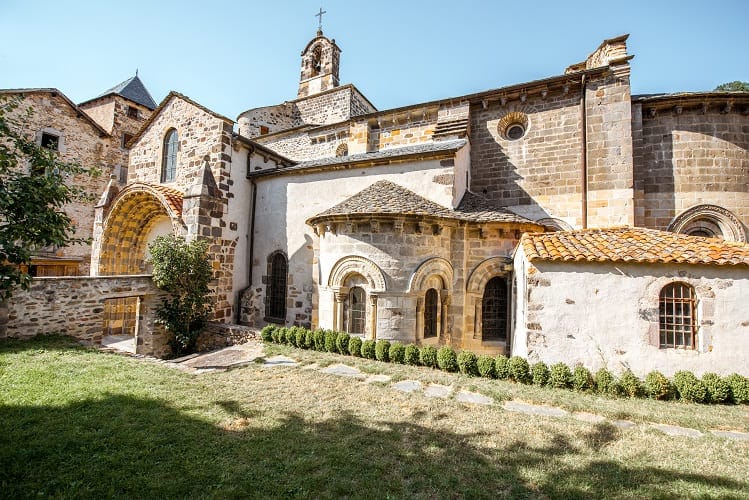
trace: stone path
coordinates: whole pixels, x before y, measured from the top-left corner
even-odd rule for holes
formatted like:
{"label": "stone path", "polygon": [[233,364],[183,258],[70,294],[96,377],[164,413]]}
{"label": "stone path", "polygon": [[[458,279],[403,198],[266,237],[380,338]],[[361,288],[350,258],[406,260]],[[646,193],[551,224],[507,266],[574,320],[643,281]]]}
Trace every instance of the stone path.
{"label": "stone path", "polygon": [[[134,356],[197,374],[220,370],[224,370],[257,362],[262,369],[282,367],[295,368],[300,366],[298,361],[289,357],[280,355],[264,358],[264,344],[257,342],[249,342],[241,345],[231,346],[211,353],[187,356],[183,358],[167,361],[149,358],[139,355]],[[404,380],[392,383],[390,376],[383,374],[365,374],[355,367],[340,363],[322,368],[316,363],[301,366],[301,370],[318,371],[327,374],[348,378],[366,383],[386,384],[394,390],[409,394],[420,395],[430,398],[452,399],[465,404],[486,406],[495,404],[494,399],[483,394],[462,390],[455,392],[455,387],[431,383],[425,386],[420,380]],[[628,429],[640,426],[656,430],[669,436],[693,438],[701,438],[706,434],[695,429],[665,424],[652,423],[640,424],[627,420],[609,420],[601,415],[585,412],[570,412],[558,407],[533,404],[521,401],[513,400],[504,402],[501,408],[507,411],[544,418],[574,418],[583,422],[596,423],[608,422],[620,429]],[[749,441],[749,433],[737,431],[709,430],[710,435],[732,440]]]}

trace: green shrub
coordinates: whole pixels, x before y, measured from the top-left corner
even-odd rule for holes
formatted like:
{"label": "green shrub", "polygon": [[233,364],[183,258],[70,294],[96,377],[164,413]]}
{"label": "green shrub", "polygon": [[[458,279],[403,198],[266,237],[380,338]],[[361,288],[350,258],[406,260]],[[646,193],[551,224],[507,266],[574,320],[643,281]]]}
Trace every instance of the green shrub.
{"label": "green shrub", "polygon": [[722,404],[730,400],[731,394],[731,390],[729,385],[726,380],[723,379],[718,375],[714,373],[705,373],[702,378],[702,382],[706,389],[707,393],[706,402],[716,404]]}
{"label": "green shrub", "polygon": [[554,364],[550,367],[548,384],[552,387],[557,388],[572,388],[572,373],[569,367],[564,363],[560,362]]}
{"label": "green shrub", "polygon": [[698,379],[692,372],[686,371],[679,371],[674,374],[673,382],[679,395],[680,399],[693,402],[701,403],[705,401],[707,397],[707,390],[701,380]]}
{"label": "green shrub", "polygon": [[338,353],[336,344],[337,338],[337,333],[331,330],[326,330],[324,334],[324,347],[325,351],[332,353]]}
{"label": "green shrub", "polygon": [[621,376],[618,381],[621,391],[627,396],[631,398],[641,397],[644,392],[643,386],[641,380],[633,373],[629,370],[626,370]]}
{"label": "green shrub", "polygon": [[269,342],[273,341],[273,331],[278,327],[275,325],[269,324],[267,325],[261,329],[261,337],[263,341]]}
{"label": "green shrub", "polygon": [[457,357],[455,351],[449,346],[442,346],[437,352],[437,364],[440,369],[444,371],[451,372],[455,372],[458,368],[457,361]]}
{"label": "green shrub", "polygon": [[478,361],[476,354],[470,351],[461,351],[457,357],[457,362],[460,373],[470,376],[479,376],[477,360]]}
{"label": "green shrub", "polygon": [[420,363],[424,366],[435,368],[437,365],[437,350],[434,346],[430,345],[425,345],[420,348]]}
{"label": "green shrub", "polygon": [[366,340],[362,343],[361,350],[362,357],[369,359],[376,359],[376,345],[374,340]]}
{"label": "green shrub", "polygon": [[390,362],[396,363],[403,364],[405,360],[405,351],[406,347],[399,342],[393,342],[390,346],[388,355]]}
{"label": "green shrub", "polygon": [[337,333],[336,343],[336,347],[338,352],[345,355],[350,355],[349,348],[349,342],[351,337],[348,333],[344,332]]}
{"label": "green shrub", "polygon": [[314,338],[314,331],[306,329],[305,330],[305,341],[304,339],[305,348],[310,349],[314,349],[315,345]]}
{"label": "green shrub", "polygon": [[577,364],[574,369],[572,375],[572,385],[574,390],[581,392],[586,392],[591,390],[595,387],[595,382],[593,376],[589,370],[581,364]]}
{"label": "green shrub", "polygon": [[549,369],[545,362],[540,361],[531,365],[531,373],[532,383],[535,385],[543,386],[547,384],[549,377]]}
{"label": "green shrub", "polygon": [[674,394],[674,389],[673,385],[667,377],[658,371],[652,371],[645,376],[644,385],[644,392],[650,399],[663,400],[671,399]]}
{"label": "green shrub", "polygon": [[730,388],[732,401],[737,404],[749,404],[749,379],[737,373],[734,373],[725,378]]}
{"label": "green shrub", "polygon": [[495,363],[494,359],[490,356],[486,355],[482,355],[478,357],[477,364],[478,371],[480,376],[487,378],[496,378]]}
{"label": "green shrub", "polygon": [[349,340],[348,349],[350,355],[361,358],[362,354],[361,350],[363,341],[360,337],[356,336],[351,336]]}
{"label": "green shrub", "polygon": [[411,365],[415,365],[415,366],[420,364],[420,352],[418,347],[412,344],[408,344],[410,345],[406,346],[404,355],[405,363]]}
{"label": "green shrub", "polygon": [[313,339],[314,341],[314,349],[317,351],[325,351],[325,330],[318,329],[314,331]]}
{"label": "green shrub", "polygon": [[601,394],[612,396],[618,396],[620,393],[620,388],[615,376],[606,368],[601,368],[596,373],[594,377],[595,381],[596,391]]}
{"label": "green shrub", "polygon": [[383,339],[381,339],[376,342],[375,356],[377,360],[385,362],[389,361],[389,357],[390,341]]}
{"label": "green shrub", "polygon": [[530,383],[532,380],[530,374],[529,364],[526,359],[518,356],[512,356],[508,361],[509,376],[514,381],[526,384]]}
{"label": "green shrub", "polygon": [[496,356],[494,361],[495,367],[495,374],[497,378],[502,380],[510,378],[509,362],[508,358],[504,355],[500,355]]}

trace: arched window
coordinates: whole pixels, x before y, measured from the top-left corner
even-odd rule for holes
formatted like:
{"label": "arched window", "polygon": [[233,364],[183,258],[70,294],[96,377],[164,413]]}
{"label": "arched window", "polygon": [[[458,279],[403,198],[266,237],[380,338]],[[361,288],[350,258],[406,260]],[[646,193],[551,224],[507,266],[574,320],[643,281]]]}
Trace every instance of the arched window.
{"label": "arched window", "polygon": [[438,307],[439,299],[437,289],[431,288],[427,290],[425,297],[424,322],[424,338],[437,337],[438,313]]}
{"label": "arched window", "polygon": [[482,302],[482,340],[506,340],[507,324],[507,285],[505,279],[501,277],[494,277],[489,280],[485,287]]}
{"label": "arched window", "polygon": [[362,287],[356,286],[351,288],[348,294],[346,308],[347,312],[346,323],[346,331],[351,334],[365,334],[366,316],[365,292]]}
{"label": "arched window", "polygon": [[287,273],[287,264],[286,257],[280,252],[273,254],[269,262],[270,268],[268,278],[266,297],[266,319],[270,321],[283,322],[286,316],[286,295]]}
{"label": "arched window", "polygon": [[177,129],[170,129],[165,136],[163,146],[162,160],[161,183],[175,181],[176,174],[177,154],[179,143]]}
{"label": "arched window", "polygon": [[685,283],[676,282],[666,285],[661,291],[659,297],[659,322],[660,348],[681,348],[694,349],[696,328],[695,313],[695,297],[693,288]]}

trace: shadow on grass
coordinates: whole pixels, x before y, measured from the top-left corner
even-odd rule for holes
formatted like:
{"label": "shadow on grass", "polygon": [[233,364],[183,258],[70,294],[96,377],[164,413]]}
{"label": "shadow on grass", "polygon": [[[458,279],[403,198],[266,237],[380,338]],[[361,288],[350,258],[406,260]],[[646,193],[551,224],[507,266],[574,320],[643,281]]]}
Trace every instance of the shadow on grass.
{"label": "shadow on grass", "polygon": [[596,450],[618,440],[618,430],[609,424],[600,424],[576,442],[550,432],[544,446],[534,446],[520,440],[500,449],[477,447],[467,435],[437,431],[412,423],[367,423],[345,414],[320,422],[312,422],[299,415],[289,414],[279,421],[264,418],[259,412],[231,400],[217,403],[234,417],[224,428],[168,407],[159,401],[118,395],[56,407],[0,406],[0,497],[9,498],[42,495],[88,497],[180,497],[191,496],[244,497],[415,497],[532,497],[543,494],[555,497],[598,497],[673,496],[683,492],[721,496],[747,492],[747,484],[705,474],[690,474],[653,467],[630,467],[617,461],[588,459]]}

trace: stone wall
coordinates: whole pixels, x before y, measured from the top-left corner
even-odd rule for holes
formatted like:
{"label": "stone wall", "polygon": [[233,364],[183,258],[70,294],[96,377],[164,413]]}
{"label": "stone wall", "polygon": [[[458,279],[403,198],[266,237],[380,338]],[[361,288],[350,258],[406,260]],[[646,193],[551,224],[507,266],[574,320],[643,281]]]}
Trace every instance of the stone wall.
{"label": "stone wall", "polygon": [[[516,309],[515,341],[512,346],[512,353],[527,357],[532,362],[542,360],[548,364],[563,362],[571,366],[578,362],[593,370],[604,367],[619,373],[628,368],[642,378],[652,370],[658,370],[670,376],[679,370],[691,370],[698,375],[710,371],[725,375],[735,371],[749,376],[746,359],[749,354],[749,311],[746,307],[746,298],[749,293],[749,270],[740,266],[716,266],[649,264],[525,261],[520,250],[514,262],[519,293],[528,298],[526,303]],[[667,284],[675,281],[684,282],[694,287],[697,298],[697,349],[659,348],[658,302],[660,290]]]}
{"label": "stone wall", "polygon": [[725,106],[727,101],[716,98],[702,103],[683,104],[676,99],[656,107],[636,102],[632,109],[634,129],[639,139],[636,143],[635,168],[635,185],[637,200],[636,226],[665,230],[676,216],[695,205],[708,204],[717,205],[729,210],[741,220],[746,229],[749,225],[749,128],[745,111],[737,107],[727,112]]}
{"label": "stone wall", "polygon": [[37,335],[57,333],[68,335],[87,343],[100,344],[105,322],[105,304],[108,300],[132,297],[140,297],[140,307],[137,319],[138,326],[136,352],[150,355],[163,356],[169,352],[166,335],[161,327],[155,323],[155,309],[165,294],[153,285],[150,276],[136,276],[90,277],[40,278],[32,280],[29,291],[17,290],[8,302],[5,317],[0,317],[0,337],[17,338],[27,338]]}

